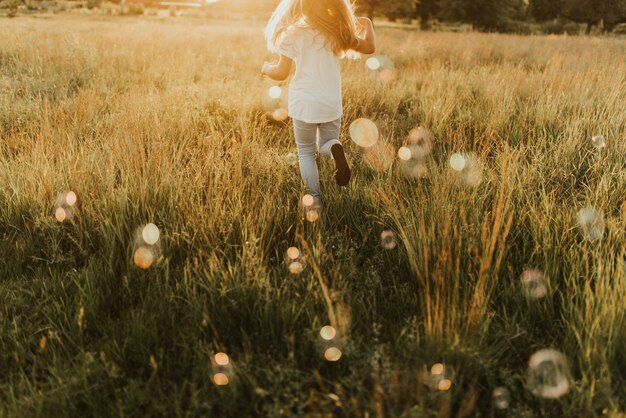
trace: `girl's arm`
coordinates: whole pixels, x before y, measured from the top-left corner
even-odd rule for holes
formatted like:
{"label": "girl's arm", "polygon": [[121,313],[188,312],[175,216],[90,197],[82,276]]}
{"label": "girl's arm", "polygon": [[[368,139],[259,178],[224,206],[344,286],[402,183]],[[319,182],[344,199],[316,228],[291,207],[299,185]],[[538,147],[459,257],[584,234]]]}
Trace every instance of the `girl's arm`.
{"label": "girl's arm", "polygon": [[365,17],[358,17],[357,21],[365,31],[365,35],[364,39],[357,38],[358,43],[354,49],[357,52],[364,54],[373,54],[376,49],[376,38],[372,22],[369,18]]}
{"label": "girl's arm", "polygon": [[278,63],[273,64],[265,62],[262,68],[261,75],[266,76],[274,80],[279,81],[284,81],[290,76],[293,60],[281,54]]}

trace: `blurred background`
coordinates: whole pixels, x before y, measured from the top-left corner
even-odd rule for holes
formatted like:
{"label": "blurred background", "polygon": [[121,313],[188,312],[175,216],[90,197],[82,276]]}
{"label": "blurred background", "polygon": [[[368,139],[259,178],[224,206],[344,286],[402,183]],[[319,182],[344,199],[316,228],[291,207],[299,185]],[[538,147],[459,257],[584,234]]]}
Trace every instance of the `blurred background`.
{"label": "blurred background", "polygon": [[[529,34],[626,34],[626,0],[412,0],[358,0],[356,5],[360,13],[374,19],[381,19],[400,25],[418,25],[423,29],[462,31],[474,30]],[[113,1],[93,0],[70,1],[62,0],[2,0],[0,4],[0,13],[13,17],[19,15],[45,12],[52,13],[69,10],[75,10],[85,13],[102,13],[112,15],[144,15],[160,17],[174,17],[184,15],[202,18],[233,19],[266,19],[277,4],[277,0],[126,0]]]}

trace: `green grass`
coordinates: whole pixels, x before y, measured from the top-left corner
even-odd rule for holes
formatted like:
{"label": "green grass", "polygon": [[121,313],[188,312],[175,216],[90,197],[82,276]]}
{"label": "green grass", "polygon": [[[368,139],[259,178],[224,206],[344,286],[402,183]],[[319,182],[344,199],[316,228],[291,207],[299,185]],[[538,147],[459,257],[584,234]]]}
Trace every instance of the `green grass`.
{"label": "green grass", "polygon": [[[368,73],[363,61],[344,61],[344,140],[354,173],[349,189],[333,185],[330,161],[320,161],[325,206],[317,223],[306,223],[299,201],[305,192],[297,168],[287,165],[285,155],[296,150],[290,125],[266,120],[264,102],[270,83],[257,78],[265,54],[260,22],[55,17],[50,19],[20,18],[0,23],[0,416],[231,416],[394,417],[539,416],[543,417],[622,416],[626,408],[626,111],[626,42],[618,39],[508,36],[484,34],[427,33],[386,28],[379,31],[379,50],[395,63],[396,81],[384,84]],[[568,356],[572,377],[571,391],[556,401],[536,398],[526,385],[529,356],[541,348],[556,348]],[[413,126],[429,127],[435,138],[425,178],[404,178],[396,152]],[[144,272],[132,263],[137,228],[149,221],[160,226],[162,260]],[[382,165],[349,140],[346,127],[359,116],[376,120],[384,137],[378,151],[392,163]],[[472,152],[482,165],[482,182],[475,188],[461,186],[447,162],[453,152]],[[600,242],[586,242],[576,224],[577,211],[591,205],[604,214],[607,230]],[[531,302],[522,295],[520,276],[528,268],[541,269],[548,279],[548,296]],[[343,356],[337,363],[324,362],[319,329],[329,323],[340,331]],[[423,370],[443,362],[451,372],[451,390],[437,393],[424,385]],[[54,219],[56,195],[70,189],[78,195],[76,216],[62,224]],[[233,367],[229,386],[214,386],[211,356],[220,350],[229,354]],[[307,259],[301,275],[290,275],[283,258],[288,246],[298,246]],[[509,410],[495,411],[490,394],[499,385],[511,390]],[[388,228],[397,233],[398,248],[382,249],[379,234]],[[599,132],[607,138],[607,148],[595,150],[589,138]]]}

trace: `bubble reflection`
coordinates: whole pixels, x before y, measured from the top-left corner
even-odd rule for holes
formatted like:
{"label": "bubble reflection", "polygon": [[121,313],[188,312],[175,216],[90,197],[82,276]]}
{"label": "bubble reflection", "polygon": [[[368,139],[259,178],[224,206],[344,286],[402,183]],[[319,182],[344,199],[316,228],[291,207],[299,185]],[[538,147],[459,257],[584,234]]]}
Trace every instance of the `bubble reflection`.
{"label": "bubble reflection", "polygon": [[300,252],[298,248],[294,247],[290,247],[287,251],[287,257],[292,260],[295,260],[299,258],[300,256]]}
{"label": "bubble reflection", "polygon": [[229,364],[229,358],[227,354],[222,352],[218,352],[220,353],[215,354],[214,359],[216,364],[220,366],[225,366]]}
{"label": "bubble reflection", "polygon": [[305,207],[310,207],[314,205],[315,200],[313,196],[309,194],[303,195],[302,202]]}
{"label": "bubble reflection", "polygon": [[397,246],[397,242],[395,233],[393,231],[389,230],[384,230],[381,234],[381,242],[384,249],[389,250],[393,249]]}
{"label": "bubble reflection", "polygon": [[324,357],[327,361],[331,362],[335,362],[339,361],[342,355],[342,353],[340,349],[336,347],[330,347],[326,349],[324,353]]}
{"label": "bubble reflection", "polygon": [[273,86],[269,88],[268,93],[269,97],[273,99],[277,99],[281,97],[282,95],[282,88],[279,86]]}
{"label": "bubble reflection", "polygon": [[65,198],[66,203],[70,206],[74,206],[76,204],[77,200],[77,196],[73,191],[69,191],[71,192],[68,192]]}
{"label": "bubble reflection", "polygon": [[412,155],[411,151],[408,147],[404,146],[398,149],[398,157],[403,161],[408,161],[411,159]]}
{"label": "bubble reflection", "polygon": [[297,275],[301,273],[303,273],[302,272],[304,268],[303,264],[299,261],[294,261],[289,264],[289,270],[291,274]]}
{"label": "bubble reflection", "polygon": [[58,223],[62,223],[68,220],[72,219],[75,214],[76,210],[77,196],[75,192],[69,191],[70,192],[62,193],[58,194],[56,199],[55,206],[54,216]]}
{"label": "bubble reflection", "polygon": [[298,160],[297,156],[293,153],[288,153],[286,157],[285,157],[287,164],[291,166],[295,166],[298,162]]}
{"label": "bubble reflection", "polygon": [[279,121],[280,122],[285,121],[288,117],[288,110],[285,108],[281,107],[279,108],[278,108],[272,112],[272,117],[275,121]]}
{"label": "bubble reflection", "polygon": [[369,69],[375,71],[375,70],[379,70],[381,67],[381,63],[377,56],[376,58],[374,55],[374,57],[370,57],[366,60],[366,64]]}
{"label": "bubble reflection", "polygon": [[456,153],[450,157],[450,158],[449,162],[452,169],[458,172],[460,172],[464,169],[466,165],[466,161],[463,155]]}
{"label": "bubble reflection", "polygon": [[154,262],[155,256],[151,248],[144,246],[139,246],[135,251],[134,255],[133,260],[136,266],[144,270],[146,270],[150,268]]}
{"label": "bubble reflection", "polygon": [[483,172],[482,165],[478,159],[473,154],[463,154],[455,153],[450,157],[449,162],[451,169],[455,172],[462,184],[471,187],[475,187],[479,186],[483,179],[482,170]]}
{"label": "bubble reflection", "polygon": [[431,153],[433,144],[433,135],[429,130],[420,126],[411,130],[407,137],[407,144],[398,149],[398,158],[400,159],[402,171],[405,176],[411,178],[421,178],[428,175],[427,160]]}
{"label": "bubble reflection", "polygon": [[548,289],[547,284],[544,273],[539,270],[535,269],[531,269],[523,272],[521,277],[521,281],[524,293],[527,298],[532,299],[539,299],[545,297],[547,294]]}
{"label": "bubble reflection", "polygon": [[323,327],[320,331],[320,335],[322,339],[329,341],[335,338],[336,334],[336,331],[334,327],[328,325]]}
{"label": "bubble reflection", "polygon": [[367,148],[376,144],[379,139],[379,132],[375,123],[368,119],[364,118],[359,118],[352,122],[349,128],[350,135],[353,142],[359,146]]}
{"label": "bubble reflection", "polygon": [[161,233],[158,227],[153,223],[149,223],[137,228],[135,237],[134,250],[132,260],[134,264],[142,270],[146,270],[153,266],[156,263],[160,263],[162,259],[161,255],[160,242]]}
{"label": "bubble reflection", "polygon": [[61,223],[65,221],[66,218],[67,220],[67,214],[64,208],[62,207],[58,207],[55,212],[55,217],[57,221]]}
{"label": "bubble reflection", "polygon": [[156,244],[160,237],[160,232],[157,226],[153,223],[149,223],[143,228],[142,233],[142,237],[145,243],[149,245],[153,245]]}
{"label": "bubble reflection", "polygon": [[570,387],[569,375],[569,367],[566,357],[561,353],[555,350],[549,349],[544,349],[538,351],[532,355],[529,361],[528,385],[533,394],[539,397],[554,399],[558,398],[568,392]]}
{"label": "bubble reflection", "polygon": [[229,380],[227,375],[223,373],[215,373],[213,377],[213,379],[214,383],[218,386],[225,386],[229,384]]}
{"label": "bubble reflection", "polygon": [[507,409],[510,404],[510,394],[508,389],[504,387],[498,387],[493,390],[492,396],[492,400],[495,408],[500,410]]}
{"label": "bubble reflection", "polygon": [[602,135],[595,135],[591,137],[591,142],[594,147],[599,150],[605,147],[606,145],[606,141],[604,136]]}
{"label": "bubble reflection", "polygon": [[366,60],[366,66],[370,71],[374,72],[379,80],[386,83],[394,81],[396,77],[396,72],[392,60],[388,57],[384,55],[378,55],[370,57]]}
{"label": "bubble reflection", "polygon": [[447,391],[451,388],[452,384],[452,379],[447,367],[442,363],[436,363],[431,366],[430,371],[424,370],[422,374],[422,380],[424,384],[425,384],[433,390],[443,391]]}
{"label": "bubble reflection", "polygon": [[213,381],[215,385],[220,386],[224,386],[228,385],[231,381],[233,377],[233,369],[230,358],[225,352],[219,352],[211,357],[211,362],[213,377]]}
{"label": "bubble reflection", "polygon": [[594,242],[601,240],[604,236],[606,225],[604,218],[604,215],[593,207],[587,207],[580,210],[577,214],[577,220],[579,228],[584,238],[589,241]]}
{"label": "bubble reflection", "polygon": [[316,222],[319,218],[319,211],[316,209],[308,209],[306,212],[306,220],[311,223],[312,223]]}

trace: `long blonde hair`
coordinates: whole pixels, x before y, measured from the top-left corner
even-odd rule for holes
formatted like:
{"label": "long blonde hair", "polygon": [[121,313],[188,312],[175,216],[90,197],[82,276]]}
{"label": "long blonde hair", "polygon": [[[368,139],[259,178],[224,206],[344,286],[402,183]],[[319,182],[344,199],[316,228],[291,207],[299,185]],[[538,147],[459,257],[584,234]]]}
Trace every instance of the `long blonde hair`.
{"label": "long blonde hair", "polygon": [[309,26],[322,34],[330,45],[331,49],[337,54],[342,54],[351,49],[354,45],[357,33],[359,32],[353,7],[349,0],[282,0],[272,15],[265,29],[265,36],[267,41],[268,49],[275,52],[282,35],[291,28],[300,25]]}

